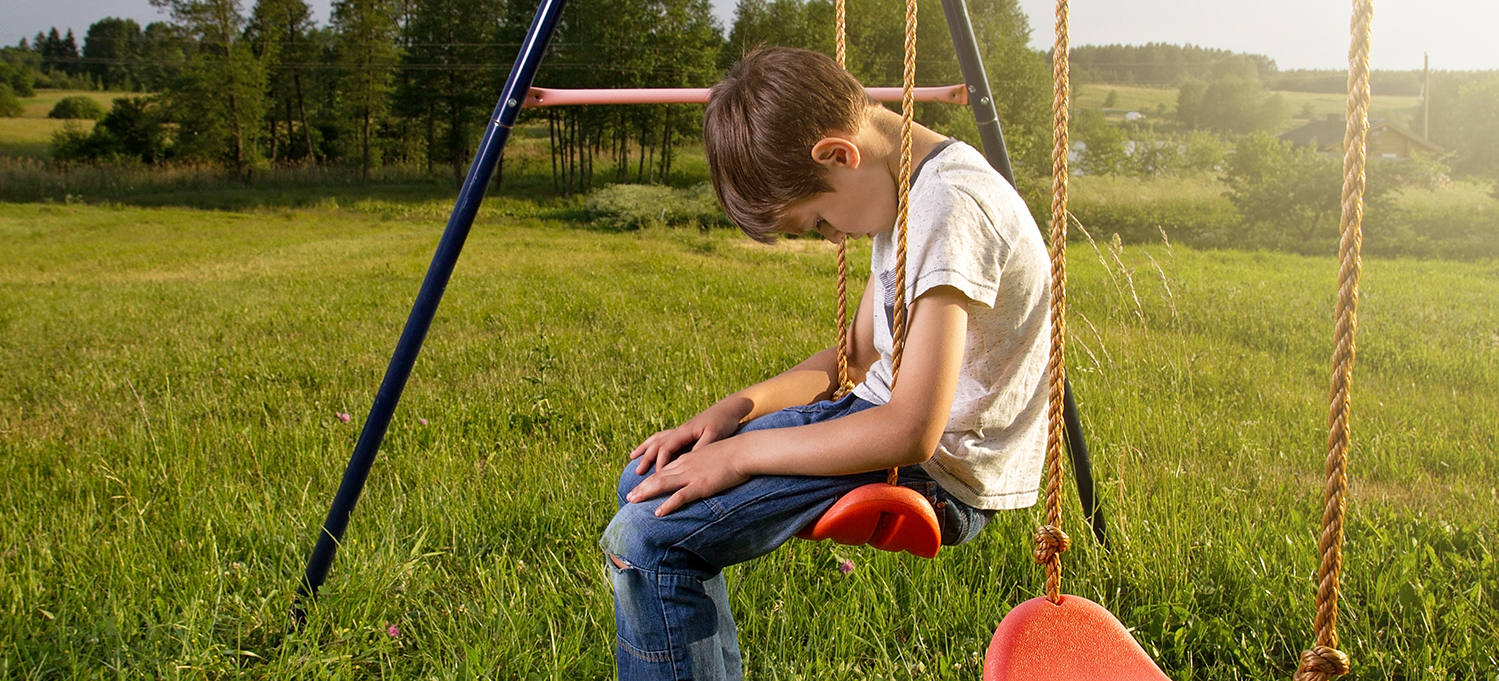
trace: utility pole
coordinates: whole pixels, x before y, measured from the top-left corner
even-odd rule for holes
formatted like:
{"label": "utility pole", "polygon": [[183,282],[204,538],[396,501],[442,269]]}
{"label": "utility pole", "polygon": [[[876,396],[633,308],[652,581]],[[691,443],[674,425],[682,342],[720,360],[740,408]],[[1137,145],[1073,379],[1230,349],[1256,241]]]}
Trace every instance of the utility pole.
{"label": "utility pole", "polygon": [[1429,54],[1423,54],[1423,81],[1422,94],[1423,116],[1423,138],[1429,140],[1430,87]]}

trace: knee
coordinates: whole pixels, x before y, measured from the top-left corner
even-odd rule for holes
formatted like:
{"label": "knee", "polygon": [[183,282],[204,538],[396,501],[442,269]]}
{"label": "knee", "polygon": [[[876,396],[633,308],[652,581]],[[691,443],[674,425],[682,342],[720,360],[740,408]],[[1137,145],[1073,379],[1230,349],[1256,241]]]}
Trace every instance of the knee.
{"label": "knee", "polygon": [[599,546],[614,565],[621,569],[643,565],[652,554],[659,554],[657,543],[651,539],[659,534],[650,530],[649,524],[656,519],[652,513],[642,513],[641,505],[624,503],[605,529],[599,541]]}
{"label": "knee", "polygon": [[627,506],[626,495],[648,477],[649,473],[642,475],[635,472],[639,462],[631,459],[625,466],[620,475],[617,487],[617,502],[618,508],[622,509]]}

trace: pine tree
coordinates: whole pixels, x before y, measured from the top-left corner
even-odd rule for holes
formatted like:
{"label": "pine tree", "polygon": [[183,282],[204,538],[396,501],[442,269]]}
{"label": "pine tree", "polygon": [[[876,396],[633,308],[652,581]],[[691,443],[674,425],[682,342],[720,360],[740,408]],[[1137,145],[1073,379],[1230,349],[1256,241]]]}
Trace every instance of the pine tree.
{"label": "pine tree", "polygon": [[180,126],[178,142],[188,155],[228,161],[239,176],[248,179],[248,171],[259,157],[257,142],[262,134],[266,102],[266,73],[263,59],[254,54],[243,34],[246,23],[238,0],[151,0],[152,5],[169,9],[180,30],[194,45],[180,75],[169,89],[170,108]]}
{"label": "pine tree", "polygon": [[318,59],[316,46],[309,36],[314,29],[310,8],[305,0],[259,0],[253,9],[247,33],[256,54],[265,60],[268,77],[268,102],[266,119],[270,159],[273,163],[283,159],[302,159],[316,166],[318,155],[311,126],[308,121],[308,80],[305,75]]}
{"label": "pine tree", "polygon": [[368,180],[372,163],[372,141],[375,125],[387,112],[398,55],[395,44],[397,29],[394,4],[389,0],[337,0],[333,6],[332,17],[338,61],[342,70],[340,81],[341,108],[345,113],[345,120],[354,123],[359,144],[362,179]]}
{"label": "pine tree", "polygon": [[[506,6],[486,0],[409,0],[400,37],[402,49],[394,103],[398,114],[420,122],[429,170],[437,162],[449,163],[455,183],[461,182],[472,156],[472,137],[498,97],[497,83],[502,83],[525,24],[516,32]],[[496,43],[508,44],[507,54],[499,54]]]}

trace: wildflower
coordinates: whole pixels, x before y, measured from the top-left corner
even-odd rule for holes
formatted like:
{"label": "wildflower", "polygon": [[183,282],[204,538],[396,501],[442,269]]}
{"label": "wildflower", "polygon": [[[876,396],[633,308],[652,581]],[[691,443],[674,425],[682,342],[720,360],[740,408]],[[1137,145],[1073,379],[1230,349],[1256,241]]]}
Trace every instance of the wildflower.
{"label": "wildflower", "polygon": [[417,420],[419,424],[424,426],[428,424],[428,423],[427,419],[423,418],[418,418]]}
{"label": "wildflower", "polygon": [[400,634],[398,627],[394,624],[389,624],[385,630],[386,633],[392,638],[398,638]]}
{"label": "wildflower", "polygon": [[852,573],[854,571],[855,567],[852,561],[848,559],[844,559],[839,563],[838,570],[845,575]]}
{"label": "wildflower", "polygon": [[344,423],[347,423],[351,421],[351,414],[344,412],[337,412],[336,415],[339,420]]}

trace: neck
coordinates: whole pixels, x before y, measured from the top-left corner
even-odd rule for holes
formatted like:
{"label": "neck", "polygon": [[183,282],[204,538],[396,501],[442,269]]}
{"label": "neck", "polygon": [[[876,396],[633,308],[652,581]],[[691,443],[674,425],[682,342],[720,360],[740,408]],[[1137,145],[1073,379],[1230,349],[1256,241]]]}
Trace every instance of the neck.
{"label": "neck", "polygon": [[[900,151],[901,139],[902,116],[898,113],[880,106],[871,117],[872,128],[882,142],[879,160],[890,172],[892,177],[899,181],[901,155]],[[936,146],[948,138],[913,121],[912,126],[912,144],[911,163],[913,171],[917,164],[934,150]]]}

